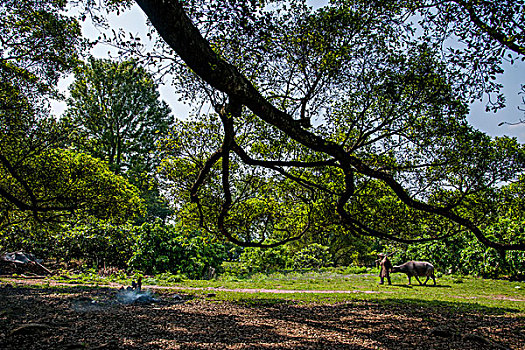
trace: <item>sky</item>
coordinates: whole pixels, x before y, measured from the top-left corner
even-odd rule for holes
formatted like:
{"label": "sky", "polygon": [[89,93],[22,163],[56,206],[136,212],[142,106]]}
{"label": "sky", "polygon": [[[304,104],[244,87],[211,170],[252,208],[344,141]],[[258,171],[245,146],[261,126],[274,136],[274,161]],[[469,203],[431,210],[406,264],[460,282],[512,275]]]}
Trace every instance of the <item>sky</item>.
{"label": "sky", "polygon": [[[525,107],[522,103],[522,99],[525,95],[518,95],[522,84],[525,84],[525,62],[520,61],[512,65],[506,65],[504,74],[498,77],[498,82],[502,83],[504,87],[503,91],[507,99],[507,106],[496,113],[485,111],[486,100],[475,102],[471,106],[469,115],[467,119],[472,126],[492,136],[501,136],[505,135],[517,138],[520,143],[525,143],[525,124],[509,125],[525,118],[525,112],[518,110],[518,105]],[[112,14],[108,19],[111,27],[122,28],[134,35],[146,33],[146,17],[136,4],[131,9],[123,12],[119,16]],[[174,92],[172,87],[168,85],[160,85],[159,90],[162,99],[169,104],[175,116],[179,118],[187,118],[189,111],[189,106],[178,101],[178,97]],[[100,44],[92,49],[91,54],[98,58],[107,58],[110,50],[115,57],[117,49]],[[83,35],[88,38],[95,39],[99,36],[99,31],[87,20],[82,27]],[[55,115],[60,115],[64,110],[66,106],[64,102],[52,102],[52,110]],[[74,79],[70,76],[59,83],[59,88],[66,93],[68,86]],[[310,4],[315,7],[323,6],[328,0],[309,0]],[[502,121],[510,123],[501,125]]]}

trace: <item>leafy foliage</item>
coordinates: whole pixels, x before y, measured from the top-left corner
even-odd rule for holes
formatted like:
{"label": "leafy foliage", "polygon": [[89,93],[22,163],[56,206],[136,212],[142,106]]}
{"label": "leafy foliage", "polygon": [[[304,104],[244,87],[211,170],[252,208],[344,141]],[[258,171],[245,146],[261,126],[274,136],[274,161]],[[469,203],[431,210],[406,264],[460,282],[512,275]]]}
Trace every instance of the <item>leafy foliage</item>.
{"label": "leafy foliage", "polygon": [[130,225],[117,225],[113,223],[96,220],[91,220],[87,223],[75,225],[67,224],[30,227],[19,225],[10,227],[0,232],[0,251],[20,251],[31,252],[39,258],[48,261],[52,259],[70,266],[76,266],[80,269],[97,271],[105,267],[125,269],[132,254],[131,250],[134,241]]}
{"label": "leafy foliage", "polygon": [[291,266],[291,253],[286,245],[264,249],[257,247],[250,247],[244,248],[237,261],[222,263],[226,274],[230,275],[239,276],[248,275],[261,272],[271,272],[284,269]]}
{"label": "leafy foliage", "polygon": [[66,3],[62,1],[30,1],[4,1],[0,6],[0,28],[2,44],[0,66],[0,229],[28,221],[39,223],[73,217],[93,215],[106,219],[127,217],[140,210],[140,203],[135,190],[123,179],[108,172],[105,164],[86,155],[65,149],[65,142],[71,131],[49,116],[48,101],[50,97],[59,97],[55,86],[59,78],[76,66],[78,54],[83,42],[80,38],[80,28],[76,20],[60,14]]}
{"label": "leafy foliage", "polygon": [[293,268],[319,268],[327,266],[331,263],[331,257],[329,251],[329,247],[323,246],[319,244],[311,244],[293,255]]}
{"label": "leafy foliage", "polygon": [[294,251],[291,245],[282,245],[270,248],[250,247],[244,248],[238,259],[233,261],[227,261],[222,264],[226,275],[243,276],[259,273],[267,273],[289,269],[317,269],[333,265],[333,260],[329,251],[329,247],[314,243],[306,246],[298,251]]}
{"label": "leafy foliage", "polygon": [[[461,238],[449,239],[441,242],[437,242],[418,244],[409,246],[405,253],[395,258],[398,260],[422,260],[431,261],[440,272],[479,276],[490,278],[501,277],[506,276],[515,279],[524,279],[523,271],[525,271],[525,254],[519,251],[499,252],[492,248],[488,248],[482,245],[471,236],[466,236]],[[486,228],[487,234],[500,238],[506,236],[512,236],[518,239],[524,235],[523,229],[525,226],[525,221],[515,221],[506,219],[502,219]]]}
{"label": "leafy foliage", "polygon": [[[147,63],[153,63],[176,74],[174,82],[186,99],[211,104],[216,112],[198,119],[183,136],[184,154],[198,157],[184,157],[176,150],[170,155],[172,164],[185,164],[192,175],[184,179],[175,171],[169,181],[183,183],[182,209],[186,216],[235,243],[247,246],[262,246],[265,238],[279,239],[278,244],[322,234],[324,229],[337,222],[347,234],[388,239],[404,243],[439,239],[468,230],[484,245],[500,250],[525,249],[524,243],[518,236],[507,242],[487,237],[482,228],[488,222],[483,209],[493,208],[491,195],[501,183],[516,181],[523,170],[524,150],[515,140],[504,138],[492,139],[468,125],[466,118],[469,102],[481,92],[498,92],[499,86],[484,83],[502,64],[495,51],[523,54],[489,32],[491,28],[480,26],[468,11],[472,7],[494,27],[520,46],[522,19],[513,13],[521,4],[507,10],[504,6],[463,2],[431,3],[387,1],[335,1],[314,11],[301,0],[273,6],[256,2],[204,1],[165,4],[147,0],[140,0],[140,5],[160,35],[156,54],[140,55],[145,46],[135,49],[123,42],[130,54],[136,53]],[[480,80],[458,59],[461,55],[476,56]],[[465,42],[466,48],[459,53],[445,49],[445,40],[454,37]],[[203,151],[204,139],[198,128],[199,122],[216,135]],[[496,13],[515,23],[498,27]],[[187,65],[172,65],[173,59],[183,60]],[[449,30],[450,23],[458,23],[457,31]],[[175,141],[183,133],[174,133]],[[185,37],[184,44],[175,38]]]}
{"label": "leafy foliage", "polygon": [[[70,216],[76,212],[79,217],[95,216],[101,218],[118,220],[140,213],[142,203],[135,188],[123,178],[112,173],[103,162],[85,154],[59,149],[48,149],[18,163],[16,172],[17,176],[5,176],[0,183],[2,187],[9,188],[9,193],[17,197],[21,203],[33,203],[41,207],[39,211],[33,211],[30,205],[24,206],[15,205],[11,202],[6,200],[0,200],[2,222],[22,222],[32,218],[38,221],[55,221],[61,218]],[[9,174],[9,169],[2,167],[3,174]],[[23,175],[23,181],[18,177]]]}
{"label": "leafy foliage", "polygon": [[126,177],[131,183],[138,187],[147,207],[147,212],[141,221],[152,220],[158,217],[164,220],[170,213],[165,199],[161,196],[158,181],[155,176],[156,168],[160,162],[156,144],[167,132],[173,121],[168,105],[159,99],[158,87],[151,75],[135,61],[116,62],[109,60],[90,58],[88,62],[81,64],[75,70],[75,80],[70,87],[70,96],[65,119],[67,123],[76,132],[70,143],[77,149],[100,159],[107,161],[111,170]]}
{"label": "leafy foliage", "polygon": [[96,268],[101,268],[107,266],[123,268],[127,268],[127,262],[131,258],[134,239],[130,225],[114,225],[98,221],[83,225],[78,225],[64,228],[61,232],[54,234],[54,248],[51,253],[53,257],[57,258],[63,261],[79,260],[84,262],[88,266],[92,266]]}
{"label": "leafy foliage", "polygon": [[504,0],[494,1],[483,1],[460,0],[443,2],[423,1],[412,1],[401,4],[409,10],[415,11],[421,18],[419,22],[424,31],[423,39],[438,45],[453,40],[461,44],[446,48],[445,54],[449,63],[457,67],[459,71],[458,82],[457,86],[468,96],[473,99],[480,98],[483,93],[488,95],[487,110],[496,110],[505,106],[506,99],[501,90],[502,86],[495,78],[504,71],[504,64],[514,64],[517,60],[525,61],[525,44],[524,19],[522,15],[525,10],[525,4],[521,1]]}
{"label": "leafy foliage", "polygon": [[133,252],[128,265],[132,268],[149,274],[167,272],[184,275],[188,278],[199,279],[206,277],[210,267],[218,270],[223,260],[227,259],[231,246],[216,242],[197,231],[178,226],[167,226],[156,223],[146,223],[133,228],[133,234],[136,238],[132,248]]}

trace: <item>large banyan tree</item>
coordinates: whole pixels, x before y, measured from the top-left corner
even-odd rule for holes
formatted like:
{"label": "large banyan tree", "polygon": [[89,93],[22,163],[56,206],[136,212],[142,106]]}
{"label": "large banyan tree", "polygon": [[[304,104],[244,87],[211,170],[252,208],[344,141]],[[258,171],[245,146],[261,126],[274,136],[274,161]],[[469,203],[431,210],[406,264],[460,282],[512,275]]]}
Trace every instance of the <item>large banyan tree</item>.
{"label": "large banyan tree", "polygon": [[[210,111],[180,122],[164,145],[168,153],[164,169],[171,177],[171,186],[181,214],[234,242],[246,246],[275,245],[302,237],[306,232],[329,230],[336,226],[349,234],[408,242],[439,239],[469,231],[482,243],[498,250],[525,250],[524,237],[489,237],[482,229],[497,217],[511,212],[518,216],[523,205],[518,193],[523,189],[524,147],[509,137],[491,138],[466,122],[469,102],[489,95],[488,109],[500,109],[506,101],[495,76],[503,72],[503,65],[525,58],[524,9],[523,1],[378,1],[336,0],[314,9],[308,1],[216,1],[194,0],[185,1],[137,0],[155,31],[160,35],[153,51],[133,38],[119,42],[127,53],[140,53],[144,62],[174,76],[173,85],[186,101],[200,101]],[[522,189],[509,196],[508,186]]]}

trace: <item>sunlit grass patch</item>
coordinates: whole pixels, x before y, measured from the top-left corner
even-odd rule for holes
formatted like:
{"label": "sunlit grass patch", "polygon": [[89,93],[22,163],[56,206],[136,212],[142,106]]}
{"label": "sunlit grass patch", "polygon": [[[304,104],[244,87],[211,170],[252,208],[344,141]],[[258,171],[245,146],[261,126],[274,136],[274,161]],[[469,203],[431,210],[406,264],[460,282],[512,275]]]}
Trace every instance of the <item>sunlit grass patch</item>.
{"label": "sunlit grass patch", "polygon": [[[493,310],[525,316],[525,283],[477,278],[469,276],[440,276],[435,287],[430,280],[427,286],[421,286],[413,279],[414,284],[408,285],[407,277],[403,274],[392,274],[392,285],[379,285],[378,271],[373,270],[363,274],[349,274],[331,271],[317,271],[263,274],[258,274],[243,278],[227,276],[212,280],[186,280],[182,275],[164,274],[153,276],[144,276],[143,283],[144,288],[153,288],[157,287],[170,288],[174,291],[210,300],[237,302],[252,305],[274,303],[324,303],[328,304],[361,301],[387,303],[398,305],[422,305],[435,308],[444,307],[451,310],[466,310],[470,308],[483,311],[488,308]],[[92,271],[81,274],[65,276],[54,276],[47,278],[40,287],[46,288],[51,281],[72,284],[81,284],[94,287],[112,284],[129,285],[139,275],[125,276],[121,275],[101,277]]]}

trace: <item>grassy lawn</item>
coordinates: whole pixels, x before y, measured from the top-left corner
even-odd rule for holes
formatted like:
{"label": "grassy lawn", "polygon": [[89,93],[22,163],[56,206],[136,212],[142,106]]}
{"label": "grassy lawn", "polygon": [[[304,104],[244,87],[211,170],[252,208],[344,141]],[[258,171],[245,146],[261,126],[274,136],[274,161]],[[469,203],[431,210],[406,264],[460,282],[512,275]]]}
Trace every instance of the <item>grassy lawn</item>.
{"label": "grassy lawn", "polygon": [[[525,317],[525,282],[512,282],[504,280],[484,279],[466,276],[444,276],[437,278],[437,285],[433,286],[430,280],[428,286],[421,286],[414,280],[411,286],[407,285],[407,277],[403,274],[392,274],[392,285],[379,285],[377,274],[372,272],[365,274],[341,274],[326,272],[318,273],[258,274],[247,278],[221,277],[215,280],[181,280],[168,275],[144,277],[143,285],[173,287],[178,292],[219,301],[224,300],[260,305],[283,302],[290,303],[334,303],[350,301],[376,301],[380,303],[409,304],[416,307],[420,305],[425,307],[448,308],[456,312],[463,310],[474,310],[499,314],[509,314]],[[131,285],[131,278],[126,276],[98,277],[93,273],[74,276],[51,277],[45,281],[43,286],[55,282],[94,285],[104,285],[110,282],[125,285]],[[163,290],[155,289],[157,293],[174,292],[169,289]],[[10,281],[4,278],[4,282]]]}
{"label": "grassy lawn", "polygon": [[[504,280],[495,280],[461,276],[444,276],[437,279],[437,285],[421,286],[416,282],[409,286],[405,275],[392,275],[392,285],[378,285],[379,278],[374,274],[338,275],[325,273],[321,274],[311,273],[299,275],[256,275],[249,279],[221,279],[214,281],[187,281],[178,284],[179,286],[207,288],[212,287],[228,289],[258,289],[297,290],[297,293],[267,293],[263,292],[253,293],[214,292],[216,298],[230,300],[240,299],[250,301],[254,303],[258,300],[276,300],[302,302],[326,302],[331,303],[349,300],[374,300],[392,303],[422,303],[426,306],[471,308],[478,309],[495,308],[504,313],[518,313],[525,316],[525,282],[511,282]],[[320,293],[300,292],[313,290],[324,291],[348,291],[351,293]]]}

